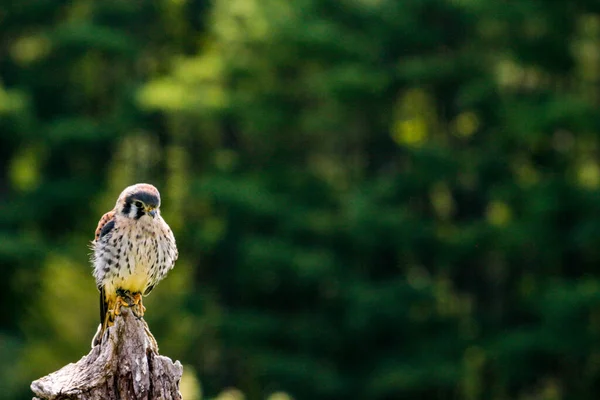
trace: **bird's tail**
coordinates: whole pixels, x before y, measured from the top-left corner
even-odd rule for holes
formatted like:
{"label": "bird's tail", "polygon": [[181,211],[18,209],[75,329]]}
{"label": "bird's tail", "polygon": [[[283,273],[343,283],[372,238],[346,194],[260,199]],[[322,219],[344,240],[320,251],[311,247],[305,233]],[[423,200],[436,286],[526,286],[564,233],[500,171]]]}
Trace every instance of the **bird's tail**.
{"label": "bird's tail", "polygon": [[108,304],[105,297],[105,293],[104,286],[99,287],[100,293],[99,299],[100,317],[100,325],[95,335],[92,343],[92,347],[101,343],[102,335],[103,337],[105,327],[106,319],[108,308]]}
{"label": "bird's tail", "polygon": [[107,310],[107,305],[105,297],[105,293],[104,286],[99,287],[100,293],[99,301],[100,311],[100,325],[104,324],[106,316]]}

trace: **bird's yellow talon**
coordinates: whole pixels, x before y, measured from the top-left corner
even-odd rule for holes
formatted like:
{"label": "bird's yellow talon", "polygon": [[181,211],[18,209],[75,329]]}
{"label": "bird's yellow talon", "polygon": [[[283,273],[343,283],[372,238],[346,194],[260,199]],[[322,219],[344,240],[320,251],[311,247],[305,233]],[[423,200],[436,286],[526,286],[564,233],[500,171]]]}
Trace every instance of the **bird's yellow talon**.
{"label": "bird's yellow talon", "polygon": [[131,303],[125,300],[121,295],[117,295],[115,303],[113,307],[110,311],[114,316],[122,315],[121,314],[121,306],[124,306],[129,307]]}
{"label": "bird's yellow talon", "polygon": [[133,295],[133,306],[135,306],[133,309],[134,314],[139,318],[143,317],[146,310],[146,309],[143,305],[142,298],[142,294],[138,292]]}

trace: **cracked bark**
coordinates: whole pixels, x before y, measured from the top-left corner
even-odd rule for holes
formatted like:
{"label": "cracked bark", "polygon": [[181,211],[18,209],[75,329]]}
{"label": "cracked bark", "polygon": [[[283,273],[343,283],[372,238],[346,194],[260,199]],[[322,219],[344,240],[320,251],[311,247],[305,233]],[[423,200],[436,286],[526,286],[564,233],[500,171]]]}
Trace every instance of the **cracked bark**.
{"label": "cracked bark", "polygon": [[113,400],[172,400],[180,400],[179,383],[182,373],[182,366],[177,360],[174,364],[170,358],[159,355],[156,343],[145,322],[136,318],[129,309],[123,307],[121,317],[116,318],[114,326],[107,330],[100,345],[93,347],[90,353],[77,362],[69,364],[59,370],[32,382],[31,387],[36,396],[33,400],[98,400],[102,399]]}

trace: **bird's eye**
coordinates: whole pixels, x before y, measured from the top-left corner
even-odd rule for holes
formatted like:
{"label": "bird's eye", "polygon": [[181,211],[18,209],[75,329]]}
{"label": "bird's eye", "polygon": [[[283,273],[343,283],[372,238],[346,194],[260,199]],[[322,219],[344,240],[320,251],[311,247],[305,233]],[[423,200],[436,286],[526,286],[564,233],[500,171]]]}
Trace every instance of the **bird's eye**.
{"label": "bird's eye", "polygon": [[137,208],[141,208],[143,207],[143,203],[140,201],[135,201],[134,204]]}

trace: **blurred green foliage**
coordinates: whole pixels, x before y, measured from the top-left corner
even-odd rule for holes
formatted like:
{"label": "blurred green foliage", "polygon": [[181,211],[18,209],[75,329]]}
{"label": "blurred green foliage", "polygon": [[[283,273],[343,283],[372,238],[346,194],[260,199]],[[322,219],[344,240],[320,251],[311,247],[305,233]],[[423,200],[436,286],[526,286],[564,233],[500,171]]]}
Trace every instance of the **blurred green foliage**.
{"label": "blurred green foliage", "polygon": [[176,233],[181,256],[173,273],[147,298],[147,318],[164,354],[183,361],[186,373],[181,385],[186,399],[290,399],[593,399],[600,388],[600,89],[600,3],[594,0],[492,2],[481,0],[140,0],[2,1],[0,20],[0,300],[0,399],[30,398],[29,382],[85,355],[97,324],[97,293],[91,273],[88,247],[98,220],[125,186],[142,180],[156,184],[163,194],[163,214]]}

